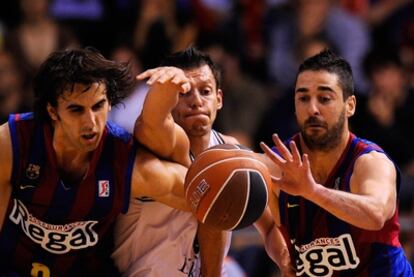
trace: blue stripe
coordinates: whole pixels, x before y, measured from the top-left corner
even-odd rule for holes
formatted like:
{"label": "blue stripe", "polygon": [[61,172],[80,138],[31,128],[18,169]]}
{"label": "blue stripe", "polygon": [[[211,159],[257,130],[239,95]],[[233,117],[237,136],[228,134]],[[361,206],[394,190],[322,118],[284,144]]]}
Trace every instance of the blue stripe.
{"label": "blue stripe", "polygon": [[370,273],[368,274],[371,276],[378,276],[401,277],[413,277],[413,272],[411,266],[405,256],[402,248],[377,243],[372,245],[372,261],[369,268]]}
{"label": "blue stripe", "polygon": [[[129,154],[127,167],[128,165],[127,171],[125,175],[125,187],[124,204],[122,208],[121,212],[125,214],[128,211],[129,207],[129,202],[131,195],[130,196],[131,191],[132,181],[132,176],[137,153],[137,144],[133,141],[134,144]],[[139,184],[134,184],[137,185],[141,185]]]}
{"label": "blue stripe", "polygon": [[11,114],[9,117],[9,122],[8,120],[12,146],[13,160],[12,167],[13,165],[12,171],[11,182],[13,186],[16,186],[18,174],[20,159],[19,150],[19,146],[17,134],[16,124],[15,117],[16,115]]}

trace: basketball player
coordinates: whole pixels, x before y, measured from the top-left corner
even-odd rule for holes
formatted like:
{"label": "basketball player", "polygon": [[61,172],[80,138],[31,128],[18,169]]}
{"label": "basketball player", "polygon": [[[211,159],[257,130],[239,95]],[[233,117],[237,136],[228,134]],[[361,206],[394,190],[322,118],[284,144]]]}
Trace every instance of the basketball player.
{"label": "basketball player", "polygon": [[281,223],[288,234],[292,249],[297,275],[301,276],[413,276],[412,269],[404,254],[399,241],[398,204],[397,200],[400,183],[400,175],[396,166],[381,148],[372,142],[357,137],[348,129],[348,118],[354,114],[356,105],[351,67],[345,60],[328,50],[326,50],[302,62],[296,79],[295,98],[296,118],[301,131],[284,144],[274,135],[275,153],[262,143],[263,149],[279,171],[278,176],[273,177],[274,190],[277,194],[280,188],[279,202]]}
{"label": "basketball player", "polygon": [[34,89],[36,98],[35,113],[11,115],[8,122],[0,127],[0,276],[117,276],[118,272],[111,261],[113,223],[118,214],[127,211],[130,197],[148,196],[171,207],[186,209],[184,198],[183,184],[186,168],[178,164],[162,161],[136,145],[132,137],[117,126],[107,122],[108,111],[122,99],[132,85],[127,68],[106,59],[93,49],[56,51],[41,66],[34,83]]}
{"label": "basketball player", "polygon": [[[223,135],[212,129],[217,112],[222,106],[222,92],[220,88],[220,73],[209,57],[192,47],[184,51],[176,53],[166,59],[165,66],[149,70],[138,76],[140,80],[148,78],[147,83],[150,87],[141,116],[137,124],[141,126],[137,135],[146,146],[159,155],[176,160],[186,165],[204,150],[215,145],[225,143],[238,144],[235,138]],[[125,276],[200,276],[202,270],[202,276],[220,276],[224,257],[228,250],[230,241],[230,233],[214,230],[202,224],[198,225],[195,218],[192,214],[176,210],[146,198],[132,202],[128,213],[118,218],[115,233],[115,249],[113,256],[117,265]],[[266,210],[255,225],[265,240],[265,248],[273,260],[277,261],[286,274],[290,271],[289,256],[282,237],[273,221],[270,211]],[[175,139],[175,132],[181,132],[182,128],[188,136],[191,148],[190,153],[183,146],[177,147],[181,142]],[[182,93],[181,87],[184,82],[190,84],[192,89],[187,93]],[[201,272],[199,251],[201,251]],[[198,244],[196,238],[198,226],[198,234]],[[178,151],[173,149],[183,149]]]}

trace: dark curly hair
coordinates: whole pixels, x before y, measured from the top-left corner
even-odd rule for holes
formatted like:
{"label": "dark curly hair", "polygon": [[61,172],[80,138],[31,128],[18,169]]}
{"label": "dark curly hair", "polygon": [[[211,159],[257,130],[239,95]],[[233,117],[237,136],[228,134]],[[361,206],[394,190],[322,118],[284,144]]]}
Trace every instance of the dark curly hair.
{"label": "dark curly hair", "polygon": [[339,84],[343,91],[343,97],[345,101],[349,96],[354,95],[354,86],[351,66],[349,64],[346,60],[332,51],[327,48],[318,54],[311,57],[307,59],[300,65],[296,79],[300,73],[310,70],[311,71],[326,71],[337,75]]}
{"label": "dark curly hair", "polygon": [[117,63],[107,59],[95,49],[89,47],[84,49],[74,49],[58,51],[51,54],[41,66],[36,75],[33,83],[35,97],[34,110],[35,118],[40,121],[51,121],[46,108],[49,102],[55,108],[57,105],[57,98],[66,91],[73,91],[75,83],[87,85],[97,82],[103,82],[106,86],[106,92],[109,103],[114,106],[119,103],[129,94],[134,85],[134,79],[130,72],[129,65]]}

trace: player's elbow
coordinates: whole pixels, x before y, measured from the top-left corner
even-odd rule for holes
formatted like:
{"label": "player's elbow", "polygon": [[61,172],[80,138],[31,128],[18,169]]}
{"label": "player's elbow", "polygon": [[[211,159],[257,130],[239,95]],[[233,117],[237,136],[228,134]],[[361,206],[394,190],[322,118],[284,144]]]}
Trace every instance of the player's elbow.
{"label": "player's elbow", "polygon": [[373,231],[378,231],[384,228],[385,223],[386,223],[390,216],[389,217],[389,213],[386,209],[382,208],[378,208],[377,210],[372,213],[370,223],[371,221],[370,227],[369,229]]}
{"label": "player's elbow", "polygon": [[371,225],[369,229],[373,231],[377,231],[381,230],[384,226],[385,225],[385,221],[382,216],[376,215],[371,218]]}

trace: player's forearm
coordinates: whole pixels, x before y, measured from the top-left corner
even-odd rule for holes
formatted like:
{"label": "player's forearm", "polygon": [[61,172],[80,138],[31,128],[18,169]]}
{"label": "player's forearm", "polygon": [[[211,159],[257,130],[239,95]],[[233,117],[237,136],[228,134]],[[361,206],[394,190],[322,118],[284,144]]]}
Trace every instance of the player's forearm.
{"label": "player's forearm", "polygon": [[206,224],[199,223],[198,231],[197,235],[200,247],[202,277],[214,277],[221,276],[224,258],[226,254],[226,248],[229,243],[230,237],[229,232],[216,229],[210,227],[205,225]]}
{"label": "player's forearm", "polygon": [[389,211],[384,210],[385,205],[379,201],[374,197],[366,195],[361,195],[327,188],[321,185],[317,185],[313,193],[304,197],[306,198],[334,215],[340,219],[350,224],[363,229],[372,230],[380,230],[388,218]]}

